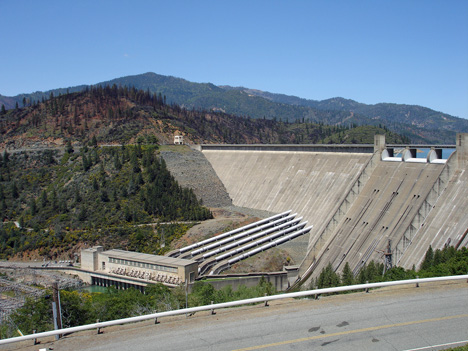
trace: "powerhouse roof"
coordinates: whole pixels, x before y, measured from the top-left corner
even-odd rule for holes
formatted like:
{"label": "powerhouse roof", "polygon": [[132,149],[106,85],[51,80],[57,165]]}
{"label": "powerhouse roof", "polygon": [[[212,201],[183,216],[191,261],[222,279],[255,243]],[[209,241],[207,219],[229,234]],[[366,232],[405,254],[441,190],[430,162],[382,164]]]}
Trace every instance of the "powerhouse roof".
{"label": "powerhouse roof", "polygon": [[176,258],[169,257],[135,252],[127,251],[123,250],[114,249],[99,253],[107,256],[115,258],[123,259],[140,262],[156,264],[175,266],[186,266],[191,265],[197,263],[196,261],[192,260]]}

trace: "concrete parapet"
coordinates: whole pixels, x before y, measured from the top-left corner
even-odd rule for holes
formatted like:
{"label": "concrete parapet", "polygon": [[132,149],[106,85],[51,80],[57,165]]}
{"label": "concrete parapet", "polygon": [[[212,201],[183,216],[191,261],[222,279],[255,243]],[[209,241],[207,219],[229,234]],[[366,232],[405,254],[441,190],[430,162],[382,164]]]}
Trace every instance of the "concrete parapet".
{"label": "concrete parapet", "polygon": [[202,144],[201,147],[202,151],[266,151],[281,152],[285,151],[292,152],[322,152],[345,153],[374,153],[374,146],[369,144],[290,144],[213,144]]}
{"label": "concrete parapet", "polygon": [[456,147],[458,162],[458,168],[461,169],[465,168],[468,164],[468,133],[457,133],[456,138]]}
{"label": "concrete parapet", "polygon": [[290,285],[290,272],[286,271],[282,271],[280,272],[250,273],[242,274],[236,274],[218,275],[210,276],[210,279],[205,280],[201,280],[211,285],[218,290],[230,285],[235,292],[241,285],[248,287],[256,287],[262,279],[268,282],[270,282],[277,291],[285,291]]}
{"label": "concrete parapet", "polygon": [[382,151],[386,149],[386,144],[385,135],[374,135],[374,152],[377,152],[382,153]]}

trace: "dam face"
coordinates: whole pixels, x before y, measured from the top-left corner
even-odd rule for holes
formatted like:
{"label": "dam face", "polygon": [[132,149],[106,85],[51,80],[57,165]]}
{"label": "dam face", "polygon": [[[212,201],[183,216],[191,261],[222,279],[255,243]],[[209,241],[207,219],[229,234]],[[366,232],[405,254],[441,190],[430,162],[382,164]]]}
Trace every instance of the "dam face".
{"label": "dam face", "polygon": [[[308,225],[313,225],[313,233],[319,227],[342,200],[348,189],[371,159],[372,154],[358,153],[343,153],[291,151],[248,151],[214,150],[204,149],[203,153],[212,165],[233,201],[233,205],[270,211],[279,213],[291,209],[308,221]],[[288,250],[295,262],[301,262],[306,255],[309,239],[307,235],[289,244]]]}
{"label": "dam face", "polygon": [[354,146],[347,153],[345,147],[335,150],[318,151],[314,148],[286,149],[257,146],[253,147],[220,146],[214,147],[202,146],[202,151],[221,180],[235,205],[279,213],[291,209],[313,226],[309,236],[290,243],[287,249],[296,262],[301,262],[299,274],[303,279],[316,276],[330,262],[339,273],[347,261],[356,274],[362,265],[372,260],[380,262],[390,242],[392,250],[392,264],[409,268],[420,263],[429,245],[436,249],[448,244],[467,246],[468,210],[468,177],[466,171],[466,149],[468,142],[467,134],[458,134],[457,139],[457,148],[448,161],[438,160],[428,162],[411,158],[411,153],[400,159],[388,158],[394,151],[386,149],[384,136],[377,136],[374,147],[358,149]]}

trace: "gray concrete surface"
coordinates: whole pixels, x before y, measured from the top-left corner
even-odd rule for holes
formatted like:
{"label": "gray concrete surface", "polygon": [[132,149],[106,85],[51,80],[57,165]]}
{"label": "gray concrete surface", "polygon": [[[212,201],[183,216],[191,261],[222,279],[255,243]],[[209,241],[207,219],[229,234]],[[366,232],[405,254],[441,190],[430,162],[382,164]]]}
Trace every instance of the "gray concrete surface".
{"label": "gray concrete surface", "polygon": [[390,239],[394,252],[394,263],[409,268],[420,263],[430,244],[434,249],[441,248],[446,244],[466,246],[468,223],[468,187],[466,174],[468,139],[465,134],[458,134],[457,139],[457,150],[447,163],[437,163],[383,162],[380,158],[384,140],[379,139],[375,154],[343,152],[286,151],[255,148],[234,150],[233,146],[224,149],[220,146],[202,150],[226,188],[235,205],[276,212],[292,209],[314,226],[308,238],[302,238],[284,246],[296,262],[302,262],[299,274],[307,276],[313,266],[312,276],[317,276],[330,261],[339,273],[348,261],[356,274],[362,265],[372,260],[383,261],[383,254]]}
{"label": "gray concrete surface", "polygon": [[441,248],[446,244],[464,246],[468,246],[468,235],[465,234],[468,229],[468,173],[466,169],[456,170],[446,189],[438,199],[434,206],[435,206],[413,239],[412,243],[397,264],[405,268],[410,269],[413,264],[418,268],[424,258],[425,253],[430,245],[434,248]]}
{"label": "gray concrete surface", "polygon": [[320,262],[316,265],[315,272],[319,273],[330,262],[337,271],[341,271],[347,261],[352,270],[358,273],[362,264],[372,261],[381,262],[382,252],[390,239],[394,243],[399,241],[403,231],[407,228],[421,206],[429,191],[443,169],[443,165],[435,164],[424,164],[397,162],[380,162],[377,166],[361,192],[351,206],[327,243],[318,250],[310,253],[315,257],[320,258]]}
{"label": "gray concrete surface", "polygon": [[[428,284],[418,288],[411,286],[389,288],[351,294],[322,297],[318,300],[283,300],[270,303],[269,307],[260,305],[218,310],[214,316],[207,312],[201,312],[189,317],[180,316],[163,318],[157,326],[151,321],[105,328],[103,334],[97,335],[96,330],[71,334],[58,341],[51,339],[42,341],[41,345],[34,346],[31,341],[2,346],[1,350],[37,350],[41,348],[51,348],[56,351],[81,350],[91,351],[102,350],[269,350],[307,350],[316,349],[345,350],[405,350],[459,342],[468,343],[468,303],[468,291],[466,281]],[[438,350],[444,347],[432,347],[431,350]]]}
{"label": "gray concrete surface", "polygon": [[[351,186],[373,154],[353,153],[334,153],[271,151],[231,151],[207,150],[202,152],[210,162],[236,206],[249,207],[279,213],[290,209],[297,213],[314,226],[313,231],[321,225],[335,208],[337,204],[341,202]],[[284,245],[290,252],[295,262],[301,262],[306,253],[309,238],[305,236]]]}

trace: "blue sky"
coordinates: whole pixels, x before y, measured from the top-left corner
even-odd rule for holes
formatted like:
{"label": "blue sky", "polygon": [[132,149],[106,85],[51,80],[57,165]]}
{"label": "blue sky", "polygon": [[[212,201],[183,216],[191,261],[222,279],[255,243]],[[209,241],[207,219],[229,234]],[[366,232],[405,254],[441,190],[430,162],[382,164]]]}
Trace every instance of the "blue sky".
{"label": "blue sky", "polygon": [[107,1],[103,0],[51,1],[0,0],[0,32],[2,47],[0,51],[0,94],[9,96],[41,90],[95,83],[123,76],[151,72],[183,78],[195,82],[209,82],[219,85],[241,86],[317,100],[339,96],[370,104],[388,102],[421,105],[459,117],[468,118],[468,0],[444,0],[294,1],[226,0],[206,1]]}

